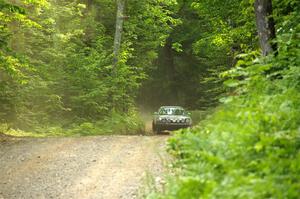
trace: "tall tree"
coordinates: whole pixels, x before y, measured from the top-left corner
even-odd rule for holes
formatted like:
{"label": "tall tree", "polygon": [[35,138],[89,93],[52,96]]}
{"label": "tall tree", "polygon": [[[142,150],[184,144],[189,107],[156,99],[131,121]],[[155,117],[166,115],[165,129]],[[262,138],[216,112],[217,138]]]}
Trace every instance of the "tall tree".
{"label": "tall tree", "polygon": [[276,37],[275,28],[275,23],[272,14],[272,0],[256,0],[254,4],[256,16],[256,20],[258,33],[263,56],[266,56],[273,51],[276,51],[276,45],[274,42],[272,45],[271,41]]}
{"label": "tall tree", "polygon": [[114,66],[115,68],[118,62],[119,53],[121,44],[122,32],[123,30],[124,14],[125,0],[117,0],[117,7],[116,24],[116,29],[114,41]]}

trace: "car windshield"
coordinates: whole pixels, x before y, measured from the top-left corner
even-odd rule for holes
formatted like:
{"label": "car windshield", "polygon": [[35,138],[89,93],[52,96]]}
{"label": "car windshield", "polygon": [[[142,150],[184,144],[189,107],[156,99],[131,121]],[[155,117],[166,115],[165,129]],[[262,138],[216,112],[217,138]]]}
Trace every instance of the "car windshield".
{"label": "car windshield", "polygon": [[160,108],[159,113],[159,115],[185,115],[185,110],[181,108]]}

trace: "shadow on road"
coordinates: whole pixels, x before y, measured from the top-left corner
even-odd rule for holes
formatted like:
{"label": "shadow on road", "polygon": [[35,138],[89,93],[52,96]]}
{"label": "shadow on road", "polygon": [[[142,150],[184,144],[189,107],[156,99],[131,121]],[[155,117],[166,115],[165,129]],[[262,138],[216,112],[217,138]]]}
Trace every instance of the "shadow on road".
{"label": "shadow on road", "polygon": [[167,136],[171,135],[171,132],[169,131],[162,131],[164,132],[157,133],[153,133],[154,135],[161,136]]}

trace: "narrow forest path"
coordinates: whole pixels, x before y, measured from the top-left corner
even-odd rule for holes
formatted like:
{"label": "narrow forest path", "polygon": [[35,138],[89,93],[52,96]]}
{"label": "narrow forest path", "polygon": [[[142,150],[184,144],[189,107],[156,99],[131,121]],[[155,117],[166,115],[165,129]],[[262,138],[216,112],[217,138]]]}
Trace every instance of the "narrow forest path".
{"label": "narrow forest path", "polygon": [[0,199],[21,198],[73,198],[84,199],[88,198],[111,199],[130,199],[137,198],[140,190],[145,183],[146,176],[149,174],[157,177],[162,175],[164,168],[163,163],[167,157],[165,150],[166,136],[101,136],[97,137],[64,138],[22,139],[15,139],[0,143]]}

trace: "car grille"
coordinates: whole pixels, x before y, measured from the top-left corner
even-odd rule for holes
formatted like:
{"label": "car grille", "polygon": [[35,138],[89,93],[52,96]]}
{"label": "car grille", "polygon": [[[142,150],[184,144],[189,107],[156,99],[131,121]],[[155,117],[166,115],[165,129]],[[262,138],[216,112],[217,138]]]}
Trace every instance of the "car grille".
{"label": "car grille", "polygon": [[183,119],[162,119],[161,122],[166,123],[184,123],[187,122]]}

